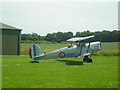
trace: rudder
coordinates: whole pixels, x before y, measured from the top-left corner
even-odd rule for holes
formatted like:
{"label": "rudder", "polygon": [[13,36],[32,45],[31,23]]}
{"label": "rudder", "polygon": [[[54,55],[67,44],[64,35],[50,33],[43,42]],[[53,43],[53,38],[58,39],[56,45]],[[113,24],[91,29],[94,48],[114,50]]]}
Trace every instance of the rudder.
{"label": "rudder", "polygon": [[32,45],[30,49],[29,50],[29,54],[30,58],[34,59],[32,60],[37,60],[37,56],[38,57],[44,56],[44,54],[41,48],[37,45]]}

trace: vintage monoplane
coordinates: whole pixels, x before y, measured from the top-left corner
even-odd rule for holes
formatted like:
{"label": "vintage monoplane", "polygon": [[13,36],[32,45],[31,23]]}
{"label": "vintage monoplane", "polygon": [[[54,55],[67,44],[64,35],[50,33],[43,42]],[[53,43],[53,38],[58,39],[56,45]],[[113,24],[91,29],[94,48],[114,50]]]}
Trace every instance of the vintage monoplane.
{"label": "vintage monoplane", "polygon": [[[69,47],[65,47],[51,52],[45,53],[43,52],[41,48],[37,45],[32,45],[29,51],[29,56],[34,60],[42,60],[46,59],[59,58],[75,57],[77,58],[84,57],[83,60],[85,62],[92,62],[92,59],[87,56],[89,56],[94,52],[98,51],[98,49],[99,51],[101,47],[101,43],[100,41],[92,42],[88,42],[87,43],[88,39],[95,37],[93,36],[89,36],[85,37],[79,37],[71,38],[66,41],[70,42],[72,43],[67,46]],[[76,45],[73,45],[73,42],[76,42]]]}

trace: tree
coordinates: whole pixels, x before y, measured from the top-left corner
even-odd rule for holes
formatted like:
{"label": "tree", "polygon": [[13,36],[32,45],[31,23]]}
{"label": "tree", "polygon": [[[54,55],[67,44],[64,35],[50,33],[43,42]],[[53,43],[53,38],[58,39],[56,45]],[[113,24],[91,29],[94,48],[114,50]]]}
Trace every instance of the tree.
{"label": "tree", "polygon": [[56,35],[56,41],[59,43],[65,40],[66,36],[61,32],[57,32]]}
{"label": "tree", "polygon": [[66,39],[64,40],[66,40],[73,37],[73,33],[71,32],[67,32],[65,33],[64,33],[66,37]]}
{"label": "tree", "polygon": [[76,35],[74,36],[79,37],[84,37],[92,35],[94,35],[94,33],[93,33],[88,30],[87,31],[81,32],[76,32]]}
{"label": "tree", "polygon": [[32,40],[34,41],[38,40],[38,35],[36,33],[32,33],[31,37],[32,35]]}
{"label": "tree", "polygon": [[21,36],[21,40],[30,40],[34,41],[38,40],[42,41],[40,40],[45,40],[53,42],[58,42],[59,43],[63,41],[65,41],[70,38],[75,37],[83,37],[93,35],[95,35],[95,38],[92,38],[91,41],[95,39],[95,40],[99,40],[103,42],[118,42],[119,41],[120,43],[120,38],[119,40],[120,36],[120,31],[115,30],[111,31],[104,30],[102,31],[91,32],[87,30],[88,31],[80,32],[76,32],[75,36],[74,37],[72,32],[66,32],[62,33],[64,32],[60,32],[49,34],[49,33],[45,36],[41,36],[35,33],[29,34],[22,34]]}
{"label": "tree", "polygon": [[49,41],[53,41],[51,42],[55,41],[55,39],[54,34],[47,34],[45,38],[45,40]]}

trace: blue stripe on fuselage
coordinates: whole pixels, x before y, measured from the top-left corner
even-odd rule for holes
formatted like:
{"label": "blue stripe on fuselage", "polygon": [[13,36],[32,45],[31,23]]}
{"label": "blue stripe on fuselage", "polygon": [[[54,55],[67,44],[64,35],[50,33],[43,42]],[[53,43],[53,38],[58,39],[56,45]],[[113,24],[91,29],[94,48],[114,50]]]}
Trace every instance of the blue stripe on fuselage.
{"label": "blue stripe on fuselage", "polygon": [[34,44],[33,46],[33,50],[34,54],[32,55],[36,56],[36,49]]}

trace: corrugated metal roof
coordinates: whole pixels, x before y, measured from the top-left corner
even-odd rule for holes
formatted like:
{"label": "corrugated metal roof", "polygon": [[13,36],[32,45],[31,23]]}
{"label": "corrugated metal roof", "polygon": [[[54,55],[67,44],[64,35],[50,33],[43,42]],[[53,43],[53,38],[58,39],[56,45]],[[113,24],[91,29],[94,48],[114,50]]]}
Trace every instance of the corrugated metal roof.
{"label": "corrugated metal roof", "polygon": [[5,24],[0,22],[0,29],[7,29],[18,30],[22,30],[20,29],[19,29],[10,25]]}

